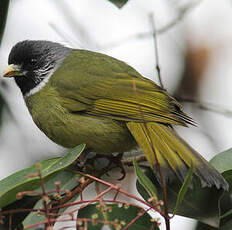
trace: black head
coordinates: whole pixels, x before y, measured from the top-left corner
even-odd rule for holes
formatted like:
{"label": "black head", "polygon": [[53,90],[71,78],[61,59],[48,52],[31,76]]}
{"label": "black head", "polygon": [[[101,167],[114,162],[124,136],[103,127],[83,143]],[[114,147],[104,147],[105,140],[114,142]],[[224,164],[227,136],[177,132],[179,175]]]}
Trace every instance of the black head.
{"label": "black head", "polygon": [[40,40],[26,40],[16,44],[12,49],[9,55],[8,62],[9,65],[12,65],[18,69],[14,72],[20,73],[21,76],[12,74],[11,77],[13,77],[24,95],[28,94],[30,91],[40,84],[43,80],[51,75],[60,65],[65,58],[69,53],[70,49],[61,45],[61,44],[48,41]]}

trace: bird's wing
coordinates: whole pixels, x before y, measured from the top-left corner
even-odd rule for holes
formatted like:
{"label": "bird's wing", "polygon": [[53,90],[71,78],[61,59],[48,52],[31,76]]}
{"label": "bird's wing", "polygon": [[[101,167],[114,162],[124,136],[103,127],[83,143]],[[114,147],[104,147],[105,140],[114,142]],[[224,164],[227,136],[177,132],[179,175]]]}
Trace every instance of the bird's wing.
{"label": "bird's wing", "polygon": [[55,73],[56,77],[56,84],[60,84],[57,89],[62,89],[60,93],[63,100],[63,106],[72,112],[81,112],[93,116],[105,117],[117,120],[128,121],[147,121],[165,123],[177,125],[186,125],[186,123],[192,123],[192,120],[186,115],[182,111],[180,104],[152,81],[143,77],[136,71],[125,63],[105,55],[92,52],[82,53],[84,51],[74,52],[72,59],[75,62],[68,60],[63,63],[62,68]]}
{"label": "bird's wing", "polygon": [[115,119],[123,120],[128,121],[144,121],[159,122],[180,125],[185,125],[186,121],[190,121],[188,117],[183,113],[180,106],[175,99],[171,97],[162,89],[150,81],[138,78],[129,75],[124,77],[125,74],[119,74],[113,85],[106,91],[108,91],[105,97],[94,100],[93,107],[88,113],[93,115],[106,116]]}
{"label": "bird's wing", "polygon": [[[107,117],[113,119],[127,121],[145,121],[158,122],[179,125],[184,125],[187,123],[191,123],[191,119],[181,111],[181,107],[175,99],[169,96],[164,90],[159,88],[152,82],[130,76],[126,76],[123,73],[118,75],[117,79],[111,79],[107,78],[100,82],[94,84],[78,92],[75,96],[71,96],[72,101],[69,100],[69,104],[64,105],[66,108],[73,112],[83,111],[87,114],[95,116]],[[83,109],[80,109],[79,103],[84,104]]]}

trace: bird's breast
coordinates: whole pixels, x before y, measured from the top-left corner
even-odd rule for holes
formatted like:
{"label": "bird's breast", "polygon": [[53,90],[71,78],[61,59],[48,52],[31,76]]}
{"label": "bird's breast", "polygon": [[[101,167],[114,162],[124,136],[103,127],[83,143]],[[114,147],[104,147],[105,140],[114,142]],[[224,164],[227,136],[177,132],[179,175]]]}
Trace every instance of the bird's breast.
{"label": "bird's breast", "polygon": [[136,143],[126,126],[124,122],[121,122],[110,119],[88,116],[83,113],[71,113],[60,104],[61,98],[53,92],[46,92],[46,90],[40,90],[39,92],[25,99],[26,104],[35,123],[42,132],[54,142],[62,146],[70,148],[85,142],[88,148],[98,153],[104,154],[116,152],[123,152],[128,151],[136,147]]}

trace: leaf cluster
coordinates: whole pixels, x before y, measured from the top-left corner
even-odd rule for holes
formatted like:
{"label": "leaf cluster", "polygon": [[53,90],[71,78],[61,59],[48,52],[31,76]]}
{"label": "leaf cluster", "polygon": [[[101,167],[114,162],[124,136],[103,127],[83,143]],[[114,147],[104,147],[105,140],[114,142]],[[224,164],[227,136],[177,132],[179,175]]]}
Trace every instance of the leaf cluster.
{"label": "leaf cluster", "polygon": [[[50,214],[57,214],[57,217],[67,212],[67,208],[79,204],[85,205],[79,208],[77,219],[73,218],[79,226],[88,226],[88,229],[100,229],[104,225],[109,225],[111,229],[123,229],[128,226],[126,229],[159,229],[159,220],[152,218],[149,211],[158,212],[163,215],[162,189],[156,176],[152,170],[147,168],[144,172],[135,159],[133,161],[134,166],[137,177],[137,190],[144,199],[145,208],[136,203],[131,204],[121,201],[116,198],[118,193],[124,193],[126,196],[128,192],[118,189],[116,185],[108,184],[94,176],[99,175],[99,171],[93,171],[95,166],[88,164],[88,170],[93,176],[80,171],[76,171],[73,164],[83,151],[86,145],[80,145],[69,152],[63,157],[49,159],[15,173],[0,181],[0,194],[1,220],[2,226],[13,229],[18,229],[21,225],[25,228],[32,228],[41,224],[48,224],[49,217],[51,226],[58,219],[46,216],[46,207]],[[193,176],[193,168],[190,168],[185,180],[183,184],[177,181],[167,184],[167,197],[168,211],[173,214],[170,218],[177,214],[195,219],[209,226],[209,228],[226,230],[231,223],[232,212],[230,199],[231,191],[225,192],[214,187],[210,188],[201,186],[201,182]],[[217,155],[211,162],[222,174],[231,186],[232,165],[231,161],[232,149]],[[81,199],[77,203],[75,200],[82,195],[82,192],[88,184],[94,181],[110,186],[90,202]],[[116,190],[115,197],[112,199],[105,200],[103,196],[110,190]],[[131,197],[140,202],[141,201],[132,194],[127,195]],[[105,166],[103,171],[101,167],[101,176],[105,173]],[[45,190],[45,195],[43,192],[43,186]],[[43,205],[45,200],[47,206]]]}

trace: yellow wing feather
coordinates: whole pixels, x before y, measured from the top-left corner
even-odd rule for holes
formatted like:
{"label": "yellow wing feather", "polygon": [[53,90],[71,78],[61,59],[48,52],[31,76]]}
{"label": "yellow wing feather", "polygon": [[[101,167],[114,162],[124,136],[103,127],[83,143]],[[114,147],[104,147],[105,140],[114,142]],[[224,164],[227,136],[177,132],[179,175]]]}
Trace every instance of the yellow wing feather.
{"label": "yellow wing feather", "polygon": [[[120,77],[114,80],[113,84],[109,88],[109,85],[104,97],[99,96],[99,97],[94,99],[91,109],[87,110],[87,113],[93,115],[103,116],[118,120],[131,121],[145,121],[166,123],[176,125],[182,125],[186,126],[186,123],[193,123],[191,119],[185,114],[183,112],[180,105],[175,99],[171,97],[163,90],[150,80],[137,78],[130,76],[131,77],[124,78]],[[133,81],[136,86],[136,92],[133,88]]]}

